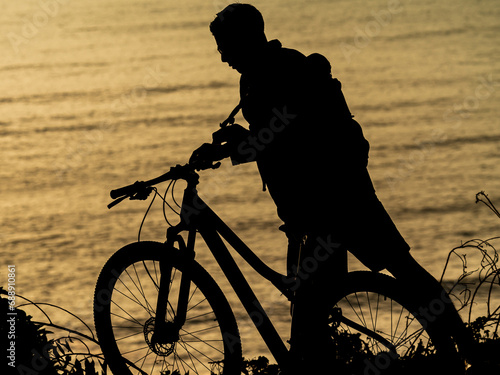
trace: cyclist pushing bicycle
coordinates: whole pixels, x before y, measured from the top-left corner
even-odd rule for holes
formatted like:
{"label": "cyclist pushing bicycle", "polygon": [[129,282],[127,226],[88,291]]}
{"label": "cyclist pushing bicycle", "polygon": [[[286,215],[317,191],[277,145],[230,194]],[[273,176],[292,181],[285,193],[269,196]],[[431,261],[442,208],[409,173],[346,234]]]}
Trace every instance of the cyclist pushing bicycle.
{"label": "cyclist pushing bicycle", "polygon": [[[161,176],[112,190],[110,208],[126,199],[144,200],[152,193],[159,195],[155,185],[170,181],[162,200],[165,218],[169,226],[165,242],[139,241],[131,243],[114,252],[100,271],[94,294],[94,318],[96,333],[107,364],[114,374],[168,374],[239,375],[243,368],[243,351],[236,318],[226,297],[214,279],[195,259],[200,239],[205,243],[276,361],[282,375],[315,374],[381,374],[464,373],[464,358],[470,361],[472,341],[449,297],[437,281],[414,260],[406,243],[377,197],[367,170],[369,145],[347,106],[338,81],[332,77],[330,64],[322,55],[314,54],[306,57],[298,51],[283,48],[278,40],[267,41],[261,14],[252,5],[234,4],[220,12],[210,26],[223,60],[241,73],[241,99],[237,106],[214,134],[212,143],[202,145],[192,155],[188,164],[175,166]],[[288,240],[287,273],[282,275],[265,264],[198,195],[199,176],[195,171],[218,167],[223,158],[231,158],[233,164],[256,162],[264,185],[276,204]],[[280,336],[229,250],[230,245],[245,262],[292,303],[292,323],[289,347]],[[370,271],[347,272],[347,251],[352,252]],[[173,190],[177,180],[186,181],[182,201],[177,202]],[[248,130],[234,123],[234,117],[240,108],[249,124]],[[179,216],[179,223],[172,225],[166,215],[166,206]],[[167,201],[169,191],[178,210]],[[395,277],[380,273],[385,268]],[[425,361],[417,361],[423,354]]]}
{"label": "cyclist pushing bicycle", "polygon": [[[296,373],[333,373],[337,366],[331,359],[331,336],[324,329],[331,303],[328,299],[329,291],[341,285],[347,274],[347,249],[372,271],[388,270],[409,294],[420,300],[424,317],[449,333],[457,341],[467,345],[468,337],[460,317],[438,282],[416,262],[409,252],[410,248],[399,232],[377,196],[367,169],[369,145],[359,125],[353,118],[342,94],[340,82],[332,77],[330,64],[326,58],[318,54],[306,56],[296,50],[284,48],[278,40],[266,40],[263,17],[256,8],[247,4],[232,4],[219,13],[210,26],[223,62],[240,73],[240,102],[230,118],[240,109],[249,124],[248,130],[228,119],[213,136],[213,142],[201,145],[191,156],[190,163],[201,165],[229,157],[233,164],[256,162],[264,185],[276,204],[278,213],[284,224],[281,228],[288,236],[287,275],[286,282],[294,292],[292,333],[290,343],[292,356],[297,359]],[[438,314],[425,314],[425,306],[431,306],[436,299],[445,302]],[[314,268],[303,263],[315,256]],[[319,256],[318,248],[324,249]]]}

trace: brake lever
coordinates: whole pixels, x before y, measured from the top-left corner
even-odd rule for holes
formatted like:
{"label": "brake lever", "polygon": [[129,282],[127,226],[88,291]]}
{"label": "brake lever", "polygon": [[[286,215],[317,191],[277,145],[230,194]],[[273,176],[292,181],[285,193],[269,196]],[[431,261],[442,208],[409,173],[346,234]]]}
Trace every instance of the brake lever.
{"label": "brake lever", "polygon": [[149,196],[151,192],[152,192],[154,188],[150,186],[148,186],[139,191],[132,196],[131,195],[130,200],[146,200]]}

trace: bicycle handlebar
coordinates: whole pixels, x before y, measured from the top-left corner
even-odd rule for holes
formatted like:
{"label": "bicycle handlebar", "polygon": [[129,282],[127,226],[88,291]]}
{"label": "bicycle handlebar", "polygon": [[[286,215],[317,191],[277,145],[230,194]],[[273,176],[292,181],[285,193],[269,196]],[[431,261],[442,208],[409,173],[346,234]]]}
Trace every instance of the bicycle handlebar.
{"label": "bicycle handlebar", "polygon": [[110,197],[116,200],[107,206],[111,208],[123,200],[127,198],[142,200],[146,199],[151,191],[151,186],[170,180],[176,180],[180,179],[198,181],[198,175],[195,170],[215,169],[219,167],[221,163],[199,165],[190,163],[183,165],[176,165],[175,167],[171,167],[169,171],[162,175],[153,179],[145,181],[137,181],[130,185],[115,189],[110,191]]}

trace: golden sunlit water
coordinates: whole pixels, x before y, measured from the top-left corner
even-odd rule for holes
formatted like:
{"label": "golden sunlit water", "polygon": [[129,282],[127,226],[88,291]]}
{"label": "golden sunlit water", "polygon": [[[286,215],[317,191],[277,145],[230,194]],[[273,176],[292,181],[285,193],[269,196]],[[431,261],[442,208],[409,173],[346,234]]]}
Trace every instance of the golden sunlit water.
{"label": "golden sunlit water", "polygon": [[[0,25],[1,60],[0,69],[1,230],[0,234],[2,267],[0,285],[7,284],[7,265],[16,264],[16,292],[35,300],[53,303],[76,313],[91,325],[93,289],[101,267],[113,252],[135,239],[148,202],[125,202],[109,212],[109,189],[163,174],[171,165],[187,162],[192,150],[211,139],[210,135],[238,102],[238,74],[222,63],[207,26],[226,1],[29,0],[20,2],[4,2]],[[470,1],[434,0],[312,1],[300,0],[258,1],[252,2],[265,16],[267,36],[306,54],[320,52],[331,61],[335,76],[341,80],[347,101],[371,144],[370,171],[381,200],[412,248],[413,256],[438,277],[450,250],[465,240],[500,235],[500,221],[483,205],[475,205],[475,194],[483,189],[500,204],[500,3],[496,0]],[[245,242],[276,269],[284,272],[286,239],[278,229],[280,223],[268,194],[261,191],[261,183],[254,164],[232,167],[226,162],[219,170],[202,173],[200,194]],[[247,277],[283,335],[288,335],[289,312],[287,302],[250,271]],[[246,357],[265,354],[265,346],[246,319],[240,327]],[[145,224],[141,239],[163,240],[165,232],[160,206],[154,207]],[[238,317],[244,315],[234,296],[229,297]],[[198,258],[206,265],[210,257],[201,247]],[[62,314],[60,324],[71,324]]]}

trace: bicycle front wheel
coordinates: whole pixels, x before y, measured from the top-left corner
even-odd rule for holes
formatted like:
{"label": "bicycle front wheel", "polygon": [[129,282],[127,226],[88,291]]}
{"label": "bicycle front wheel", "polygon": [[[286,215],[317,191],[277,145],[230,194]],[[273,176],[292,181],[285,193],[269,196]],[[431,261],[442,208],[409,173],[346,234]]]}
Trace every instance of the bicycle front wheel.
{"label": "bicycle front wheel", "polygon": [[464,374],[464,365],[458,354],[454,341],[438,327],[431,325],[420,316],[418,302],[413,300],[412,296],[405,293],[395,279],[386,275],[362,271],[350,273],[342,292],[336,300],[330,316],[330,331],[333,337],[337,357],[344,365],[350,374],[412,374],[435,373],[439,370],[452,374]]}
{"label": "bicycle front wheel", "polygon": [[152,338],[156,316],[155,312],[160,281],[160,258],[166,255],[173,267],[170,280],[169,299],[167,306],[166,323],[172,325],[176,314],[181,276],[187,265],[177,249],[167,248],[164,244],[153,242],[138,242],[126,246],[115,253],[104,266],[97,281],[94,298],[94,316],[96,332],[102,350],[107,363],[114,374],[147,374],[168,375],[201,374],[207,375],[218,374],[232,375],[240,373],[242,358],[240,337],[234,315],[223,293],[210,275],[196,262],[189,262],[191,283],[185,323],[175,337],[162,344],[153,342]]}

